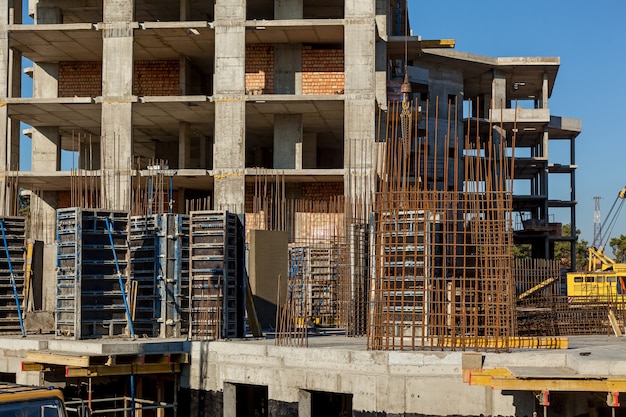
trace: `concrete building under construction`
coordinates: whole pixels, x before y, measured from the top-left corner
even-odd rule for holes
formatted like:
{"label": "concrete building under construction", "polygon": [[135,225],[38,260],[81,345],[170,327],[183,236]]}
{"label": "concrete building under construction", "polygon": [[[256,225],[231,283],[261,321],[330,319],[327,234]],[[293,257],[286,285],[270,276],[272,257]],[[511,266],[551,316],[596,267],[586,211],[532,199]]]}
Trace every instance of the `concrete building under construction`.
{"label": "concrete building under construction", "polygon": [[[124,1],[116,0],[0,0],[0,19],[2,152],[0,156],[1,227],[6,255],[0,260],[3,297],[0,377],[21,383],[62,385],[76,410],[83,404],[102,414],[223,416],[430,415],[527,415],[540,410],[555,415],[620,413],[619,392],[626,392],[624,361],[618,354],[622,340],[610,336],[624,327],[624,300],[571,302],[559,287],[562,264],[555,260],[554,243],[565,242],[575,257],[575,140],[581,131],[581,121],[552,115],[548,106],[560,63],[555,57],[492,58],[456,51],[451,40],[426,40],[412,33],[405,0],[302,0]],[[21,130],[32,139],[32,171],[19,170]],[[551,176],[566,176],[571,194],[558,200],[549,189]],[[566,142],[570,160],[554,162],[549,156],[549,143]],[[513,244],[529,245],[532,260],[513,260]],[[563,236],[554,215],[571,225],[572,236]],[[22,74],[32,77],[32,92],[22,93]]]}

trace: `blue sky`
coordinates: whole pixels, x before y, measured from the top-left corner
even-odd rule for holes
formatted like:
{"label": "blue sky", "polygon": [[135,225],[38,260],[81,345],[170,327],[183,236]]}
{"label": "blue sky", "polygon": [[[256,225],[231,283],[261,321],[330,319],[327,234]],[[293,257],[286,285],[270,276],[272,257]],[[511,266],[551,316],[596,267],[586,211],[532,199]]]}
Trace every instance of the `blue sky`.
{"label": "blue sky", "polygon": [[[581,237],[591,243],[593,239],[594,196],[601,196],[602,219],[608,213],[619,192],[626,184],[625,160],[626,154],[626,135],[621,128],[626,120],[626,105],[622,102],[626,97],[626,2],[622,0],[606,0],[595,2],[576,0],[529,0],[518,2],[483,0],[479,2],[453,1],[446,2],[409,0],[411,27],[414,34],[426,39],[456,39],[456,50],[490,56],[559,56],[561,64],[549,106],[553,115],[582,119],[583,131],[576,141],[576,165],[577,228],[581,230]],[[550,183],[550,198],[566,199],[570,189],[559,179]],[[569,154],[557,145],[548,149],[551,162],[564,163],[569,161]],[[626,234],[626,213],[622,213],[609,237]],[[550,221],[564,221],[563,214],[557,211]]]}

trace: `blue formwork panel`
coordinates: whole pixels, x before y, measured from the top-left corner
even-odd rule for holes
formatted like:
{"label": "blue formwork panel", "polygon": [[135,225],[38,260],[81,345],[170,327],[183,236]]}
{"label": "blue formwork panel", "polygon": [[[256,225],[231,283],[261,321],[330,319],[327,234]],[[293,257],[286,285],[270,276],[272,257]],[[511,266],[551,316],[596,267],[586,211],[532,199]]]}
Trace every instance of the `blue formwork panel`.
{"label": "blue formwork panel", "polygon": [[[24,274],[25,222],[24,217],[14,216],[7,216],[5,217],[0,217],[6,240],[6,246],[4,238],[0,240],[0,334],[20,334],[21,330],[18,303],[21,305],[20,310],[23,310]],[[18,293],[18,299],[16,304],[15,294]],[[11,270],[13,273],[13,281],[11,278]]]}
{"label": "blue formwork panel", "polygon": [[245,300],[243,294],[245,278],[243,272],[243,226],[237,214],[221,211],[191,211],[190,216],[190,262],[189,266],[190,278],[190,338],[198,340],[210,340],[241,337],[243,333],[244,313]]}
{"label": "blue formwork panel", "polygon": [[155,273],[155,262],[157,257],[156,248],[156,224],[154,215],[147,216],[132,216],[129,223],[130,277],[135,296],[133,324],[135,332],[140,335],[152,337],[157,336],[158,325],[155,313],[157,302],[157,295]]}
{"label": "blue formwork panel", "polygon": [[[129,331],[123,290],[127,295],[130,289],[128,277],[128,212],[75,208],[57,209],[57,276],[55,322],[56,333],[57,337],[70,337],[76,339],[110,336],[128,335]],[[120,274],[125,289],[119,287]]]}
{"label": "blue formwork panel", "polygon": [[188,333],[188,290],[189,216],[178,214],[164,213],[145,216],[133,216],[130,220],[129,244],[130,248],[130,272],[131,282],[136,286],[136,300],[134,308],[135,316],[133,321],[136,333],[152,337],[182,337]]}

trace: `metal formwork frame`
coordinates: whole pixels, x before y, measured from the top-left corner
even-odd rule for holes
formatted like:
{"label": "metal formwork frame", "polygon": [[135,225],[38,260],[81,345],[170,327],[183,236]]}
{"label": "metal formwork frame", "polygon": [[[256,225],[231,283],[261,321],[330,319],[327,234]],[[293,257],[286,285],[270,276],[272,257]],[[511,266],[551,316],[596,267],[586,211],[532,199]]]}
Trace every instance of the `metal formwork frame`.
{"label": "metal formwork frame", "polygon": [[129,316],[134,315],[135,296],[131,292],[130,313],[124,300],[127,292],[132,289],[128,277],[129,252],[128,241],[128,212],[95,210],[91,209],[69,208],[57,210],[57,292],[55,318],[56,336],[67,336],[77,339],[110,335],[125,335],[129,329]]}
{"label": "metal formwork frame", "polygon": [[158,296],[157,315],[159,322],[159,337],[180,337],[185,333],[188,326],[188,295],[184,292],[188,290],[188,264],[189,238],[188,234],[189,226],[189,215],[159,214],[155,216],[156,231],[155,274]]}
{"label": "metal formwork frame", "polygon": [[16,216],[0,217],[0,227],[2,233],[0,263],[0,333],[12,334],[17,333],[25,334],[22,318],[22,309],[21,304],[25,298],[24,289],[25,285],[24,268],[25,218]]}
{"label": "metal formwork frame", "polygon": [[243,311],[242,306],[246,304],[242,294],[243,285],[242,262],[243,252],[242,225],[237,215],[223,211],[191,211],[190,216],[190,263],[189,267],[190,305],[190,338],[205,340],[240,337],[243,332]]}

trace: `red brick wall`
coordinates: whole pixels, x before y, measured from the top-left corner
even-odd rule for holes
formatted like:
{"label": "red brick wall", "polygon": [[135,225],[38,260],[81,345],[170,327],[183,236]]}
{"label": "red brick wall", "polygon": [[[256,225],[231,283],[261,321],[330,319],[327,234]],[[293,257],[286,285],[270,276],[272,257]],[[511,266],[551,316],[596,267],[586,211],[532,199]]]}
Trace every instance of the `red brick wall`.
{"label": "red brick wall", "polygon": [[[300,197],[296,199],[315,201],[326,201],[330,200],[334,197],[344,195],[344,186],[343,182],[316,182],[312,183],[302,183],[300,186]],[[245,190],[245,212],[249,213],[253,212],[255,188],[255,185],[247,182]],[[266,199],[270,202],[273,200],[272,194],[273,192],[272,187],[268,187]],[[266,190],[264,188],[261,193]]]}
{"label": "red brick wall", "polygon": [[58,200],[57,204],[58,204],[57,208],[61,209],[64,208],[69,208],[70,206],[71,200],[71,196],[69,191],[59,191],[58,194]]}
{"label": "red brick wall", "polygon": [[[141,96],[160,96],[179,95],[179,79],[180,65],[178,60],[169,61],[136,61],[133,79],[133,94]],[[84,62],[59,62],[59,74],[58,93],[59,97],[96,97],[102,95],[102,62],[82,61]]]}
{"label": "red brick wall", "polygon": [[245,80],[246,90],[247,94],[273,94],[274,90],[274,47],[269,44],[255,44],[246,46]]}
{"label": "red brick wall", "polygon": [[331,197],[344,195],[344,184],[341,182],[318,182],[314,183],[302,183],[301,194],[303,200],[322,201],[329,200]]}
{"label": "red brick wall", "polygon": [[310,46],[303,46],[302,53],[302,93],[323,95],[334,94],[343,94],[345,82],[344,71],[344,52],[340,49],[314,49]]}
{"label": "red brick wall", "polygon": [[59,62],[59,69],[58,93],[59,97],[96,97],[102,95],[102,67],[101,62],[84,61],[82,62]]}
{"label": "red brick wall", "polygon": [[167,61],[139,61],[135,62],[135,69],[133,79],[133,95],[142,96],[175,96],[180,95],[179,82],[180,64],[178,60],[171,60]]}

